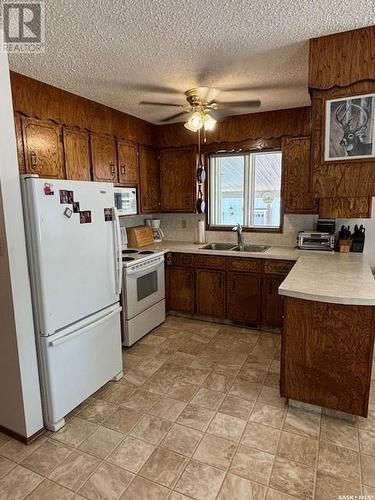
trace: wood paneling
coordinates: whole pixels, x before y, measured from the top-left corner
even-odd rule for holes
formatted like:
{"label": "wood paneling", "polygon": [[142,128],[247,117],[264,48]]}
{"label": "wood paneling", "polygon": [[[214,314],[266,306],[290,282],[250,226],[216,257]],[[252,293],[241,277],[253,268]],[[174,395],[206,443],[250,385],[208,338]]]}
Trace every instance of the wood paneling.
{"label": "wood paneling", "polygon": [[363,197],[351,198],[339,198],[319,198],[319,215],[323,218],[370,218],[371,214],[372,198]]}
{"label": "wood paneling", "polygon": [[63,158],[61,138],[61,126],[45,120],[39,120],[22,116],[22,131],[24,146],[26,166],[26,172],[38,174],[42,177],[53,178],[64,178],[63,163]]}
{"label": "wood paneling", "polygon": [[280,328],[283,323],[283,309],[282,311],[283,298],[278,293],[279,286],[284,280],[286,276],[270,276],[264,275],[262,282],[262,325],[267,328]]}
{"label": "wood paneling", "polygon": [[[247,141],[251,140],[280,139],[285,136],[295,137],[296,136],[309,136],[311,131],[310,107],[292,108],[291,109],[249,114],[229,117],[219,122],[214,132],[207,133],[207,145],[217,143],[217,149],[222,142],[228,147],[228,143],[236,143],[236,149],[240,148],[242,142],[246,145]],[[161,148],[180,147],[196,144],[196,134],[186,130],[183,123],[178,123],[169,125],[157,126],[155,130],[157,142]]]}
{"label": "wood paneling", "polygon": [[196,192],[196,164],[197,158],[196,147],[160,150],[160,173],[161,195],[161,209],[165,212],[182,212],[184,213],[195,212]]}
{"label": "wood paneling", "polygon": [[281,377],[281,395],[290,398],[357,415],[367,416],[374,338],[374,307],[331,304],[301,300],[287,297],[284,302],[285,306],[284,326],[282,336]]}
{"label": "wood paneling", "polygon": [[15,126],[16,138],[17,150],[17,154],[19,170],[20,174],[24,174],[26,172],[25,159],[23,142],[22,133],[22,125],[21,116],[19,113],[15,113],[14,116]]}
{"label": "wood paneling", "polygon": [[141,213],[156,213],[160,212],[160,179],[158,155],[157,150],[149,147],[141,147],[139,151],[140,196]]}
{"label": "wood paneling", "polygon": [[194,270],[181,267],[167,266],[167,287],[168,295],[167,300],[169,309],[171,310],[194,314]]}
{"label": "wood paneling", "polygon": [[89,143],[90,139],[88,133],[82,130],[75,128],[63,127],[63,135],[64,153],[66,178],[73,180],[91,180],[91,175],[90,147]]}
{"label": "wood paneling", "polygon": [[283,201],[284,213],[317,213],[317,202],[313,196],[311,187],[312,177],[310,174],[310,137],[302,137],[300,138],[284,138],[282,142],[283,182]]}
{"label": "wood paneling", "polygon": [[313,179],[313,191],[315,196],[321,198],[348,197],[363,197],[375,195],[375,161],[367,159],[363,160],[356,160],[324,161],[324,137],[325,115],[325,100],[332,99],[342,96],[347,96],[375,92],[375,83],[369,82],[361,82],[353,85],[345,89],[334,89],[327,91],[314,91],[312,95],[313,113],[313,123],[311,155]]}
{"label": "wood paneling", "polygon": [[260,277],[251,273],[229,272],[227,280],[227,317],[233,321],[243,322],[257,324],[260,319]]}
{"label": "wood paneling", "polygon": [[225,318],[225,272],[223,271],[202,269],[197,269],[195,278],[196,280],[196,311],[198,315],[221,318]]}
{"label": "wood paneling", "polygon": [[117,182],[117,169],[116,146],[114,139],[111,137],[95,134],[91,134],[91,151],[93,171],[93,176],[94,180],[98,181]]}
{"label": "wood paneling", "polygon": [[329,89],[335,86],[345,87],[355,82],[368,79],[375,79],[374,63],[375,57],[375,26],[370,26],[366,28],[340,33],[310,40],[309,75],[309,85],[310,89]]}
{"label": "wood paneling", "polygon": [[139,174],[138,159],[138,149],[137,144],[131,142],[119,141],[117,143],[118,166],[119,182],[121,184],[129,185],[134,185],[138,183]]}
{"label": "wood paneling", "polygon": [[116,110],[65,91],[17,73],[11,72],[10,76],[14,110],[30,117],[52,120],[62,125],[74,126],[104,135],[108,134],[123,140],[127,140],[142,144],[153,144],[154,131],[156,127],[144,121]]}

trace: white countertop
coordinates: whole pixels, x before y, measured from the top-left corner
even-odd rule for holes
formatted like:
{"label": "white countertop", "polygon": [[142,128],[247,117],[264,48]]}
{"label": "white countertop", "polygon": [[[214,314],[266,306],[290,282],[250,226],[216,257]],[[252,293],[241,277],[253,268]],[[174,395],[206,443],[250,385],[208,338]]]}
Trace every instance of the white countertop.
{"label": "white countertop", "polygon": [[329,252],[307,251],[289,247],[271,247],[263,253],[249,252],[236,252],[205,250],[199,248],[205,245],[198,245],[193,243],[177,241],[163,241],[163,243],[153,245],[147,248],[158,250],[186,253],[191,253],[211,255],[217,255],[266,259],[296,260],[297,262],[279,288],[279,293],[282,295],[314,301],[332,303],[354,305],[375,305],[375,281],[366,256],[360,253],[354,253],[344,254]]}

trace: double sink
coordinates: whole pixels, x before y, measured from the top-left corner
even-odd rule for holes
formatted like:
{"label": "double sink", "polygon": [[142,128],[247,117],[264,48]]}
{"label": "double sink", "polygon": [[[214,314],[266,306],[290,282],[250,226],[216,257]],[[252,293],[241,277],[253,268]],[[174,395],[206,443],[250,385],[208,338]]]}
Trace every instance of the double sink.
{"label": "double sink", "polygon": [[270,248],[269,246],[257,245],[244,245],[242,248],[238,245],[227,243],[211,243],[200,248],[200,249],[205,250],[230,251],[253,252],[261,253],[265,251]]}

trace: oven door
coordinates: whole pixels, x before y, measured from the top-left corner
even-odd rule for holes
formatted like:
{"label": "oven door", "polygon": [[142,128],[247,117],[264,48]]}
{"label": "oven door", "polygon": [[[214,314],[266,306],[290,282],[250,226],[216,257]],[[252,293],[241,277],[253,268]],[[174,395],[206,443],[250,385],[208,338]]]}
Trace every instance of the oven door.
{"label": "oven door", "polygon": [[162,257],[155,262],[145,263],[140,269],[124,268],[124,288],[123,292],[125,317],[128,321],[165,298],[164,258]]}

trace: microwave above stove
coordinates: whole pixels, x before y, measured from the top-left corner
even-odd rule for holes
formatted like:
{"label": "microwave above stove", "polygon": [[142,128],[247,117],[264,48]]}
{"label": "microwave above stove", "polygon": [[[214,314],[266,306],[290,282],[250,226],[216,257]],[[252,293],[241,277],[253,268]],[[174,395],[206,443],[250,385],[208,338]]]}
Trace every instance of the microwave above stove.
{"label": "microwave above stove", "polygon": [[327,232],[319,232],[313,231],[309,232],[303,231],[298,232],[298,239],[297,244],[298,248],[302,249],[311,250],[320,250],[333,251],[335,244],[335,235]]}
{"label": "microwave above stove", "polygon": [[119,216],[132,215],[137,215],[137,188],[119,187],[114,187],[114,204],[117,209]]}

